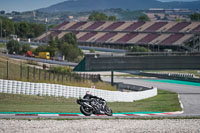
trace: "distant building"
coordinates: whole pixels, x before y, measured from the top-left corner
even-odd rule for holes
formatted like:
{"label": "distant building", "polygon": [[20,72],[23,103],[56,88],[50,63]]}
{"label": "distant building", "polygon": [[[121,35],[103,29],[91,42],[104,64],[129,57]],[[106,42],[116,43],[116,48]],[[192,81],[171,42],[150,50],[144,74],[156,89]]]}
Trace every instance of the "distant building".
{"label": "distant building", "polygon": [[164,20],[172,21],[176,21],[177,19],[178,18],[185,21],[191,20],[189,18],[189,15],[193,13],[193,12],[187,9],[171,9],[155,8],[150,8],[150,9],[144,12],[150,19],[151,21]]}
{"label": "distant building", "polygon": [[74,16],[68,16],[68,18],[72,20],[73,18],[74,20]]}
{"label": "distant building", "polygon": [[33,16],[35,19],[36,15],[36,12],[34,10],[33,12]]}
{"label": "distant building", "polygon": [[[137,46],[137,45],[149,48],[153,51],[158,50],[156,51],[161,51],[165,49],[172,49],[176,51],[188,51],[200,48],[199,42],[200,34],[200,22],[184,22],[160,21],[151,22],[119,21],[112,22],[108,21],[79,21],[75,22],[69,21],[65,21],[54,28],[49,30],[48,34],[48,38],[53,37],[58,37],[58,39],[62,39],[63,36],[71,32],[76,35],[77,39],[79,45],[87,46],[113,48],[127,48],[133,46]],[[44,34],[35,39],[35,41],[46,42],[46,34]]]}
{"label": "distant building", "polygon": [[11,14],[14,15],[20,15],[20,12],[14,11],[12,11]]}
{"label": "distant building", "polygon": [[0,10],[0,14],[3,15],[5,14],[5,11],[3,9],[1,12]]}

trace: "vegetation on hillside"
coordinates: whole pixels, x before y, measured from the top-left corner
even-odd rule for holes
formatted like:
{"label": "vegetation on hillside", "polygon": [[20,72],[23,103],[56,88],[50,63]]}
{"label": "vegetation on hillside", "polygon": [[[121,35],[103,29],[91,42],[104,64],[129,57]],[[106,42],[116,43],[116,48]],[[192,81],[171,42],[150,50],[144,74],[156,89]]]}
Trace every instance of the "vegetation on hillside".
{"label": "vegetation on hillside", "polygon": [[107,16],[106,14],[98,12],[93,12],[93,14],[92,12],[88,18],[90,21],[116,21],[117,20],[116,16]]}
{"label": "vegetation on hillside", "polygon": [[[69,17],[69,16],[73,16],[73,20],[78,20],[83,17],[87,17],[91,15],[94,11],[90,11],[74,12],[70,11],[58,12],[50,12],[32,11],[28,11],[26,12],[22,12],[16,15],[1,15],[7,17],[11,17],[14,19],[11,19],[17,23],[23,22],[32,23],[36,23],[42,25],[43,25],[43,31],[45,31],[45,27],[44,23],[45,18],[48,18],[48,24],[49,29],[58,24],[62,23],[63,21],[70,20]],[[116,18],[123,21],[126,20],[137,20],[139,16],[145,15],[144,14],[142,10],[140,10],[136,11],[132,10],[117,8],[116,9],[112,8],[113,9],[97,10],[95,12],[107,14],[105,15],[107,16],[111,16],[110,19],[112,20]],[[40,29],[41,30],[40,28],[38,31],[38,33]],[[32,15],[35,14],[35,16]],[[1,22],[1,17],[0,20]]]}
{"label": "vegetation on hillside", "polygon": [[147,22],[145,21],[150,21],[149,17],[147,15],[143,15],[139,17],[138,16],[138,21]]}
{"label": "vegetation on hillside", "polygon": [[195,14],[191,14],[190,17],[191,21],[200,21],[200,13],[193,13]]}

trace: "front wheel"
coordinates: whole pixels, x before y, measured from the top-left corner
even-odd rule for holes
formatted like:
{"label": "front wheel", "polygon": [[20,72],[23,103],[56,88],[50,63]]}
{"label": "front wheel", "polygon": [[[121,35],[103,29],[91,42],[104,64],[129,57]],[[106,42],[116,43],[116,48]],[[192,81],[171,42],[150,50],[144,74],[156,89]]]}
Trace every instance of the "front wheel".
{"label": "front wheel", "polygon": [[86,116],[90,116],[92,113],[92,109],[91,111],[88,107],[82,106],[80,106],[80,109],[81,113],[85,115]]}
{"label": "front wheel", "polygon": [[112,116],[112,110],[106,105],[104,110],[106,115],[111,116]]}

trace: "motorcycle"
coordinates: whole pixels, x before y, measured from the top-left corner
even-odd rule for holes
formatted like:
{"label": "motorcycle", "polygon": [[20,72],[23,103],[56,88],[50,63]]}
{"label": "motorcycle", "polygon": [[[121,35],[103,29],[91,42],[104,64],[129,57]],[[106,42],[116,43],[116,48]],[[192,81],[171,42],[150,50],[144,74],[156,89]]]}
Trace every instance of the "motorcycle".
{"label": "motorcycle", "polygon": [[108,116],[112,116],[112,110],[107,106],[107,102],[103,99],[99,98],[101,99],[92,98],[90,101],[82,99],[77,99],[77,104],[80,104],[81,105],[80,108],[81,113],[85,115],[85,116],[89,116],[93,114],[106,114]]}

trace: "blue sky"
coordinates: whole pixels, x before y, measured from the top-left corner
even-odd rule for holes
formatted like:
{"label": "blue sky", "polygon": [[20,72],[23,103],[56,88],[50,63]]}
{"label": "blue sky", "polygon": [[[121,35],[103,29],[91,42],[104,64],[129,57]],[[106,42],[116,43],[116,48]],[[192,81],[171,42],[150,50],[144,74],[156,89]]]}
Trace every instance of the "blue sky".
{"label": "blue sky", "polygon": [[[14,10],[15,11],[28,11],[41,8],[46,7],[60,2],[67,1],[65,0],[0,0],[0,10],[5,10],[6,12],[10,12]],[[195,1],[193,0],[159,0],[164,2],[169,1]]]}

